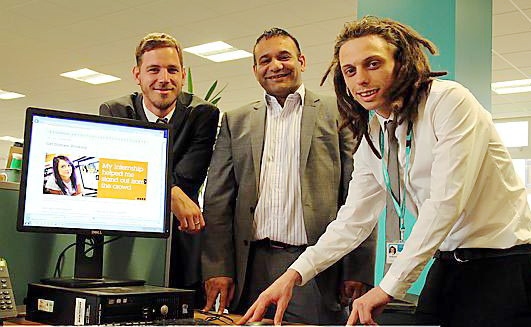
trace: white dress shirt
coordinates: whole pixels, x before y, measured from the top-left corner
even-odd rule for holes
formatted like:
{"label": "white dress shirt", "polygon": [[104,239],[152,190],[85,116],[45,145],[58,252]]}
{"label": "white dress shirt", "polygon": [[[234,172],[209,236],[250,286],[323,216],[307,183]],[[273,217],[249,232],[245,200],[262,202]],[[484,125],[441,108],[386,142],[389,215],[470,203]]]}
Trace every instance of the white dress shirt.
{"label": "white dress shirt", "polygon": [[[466,88],[453,81],[435,80],[426,100],[419,105],[418,116],[413,126],[413,140],[409,170],[406,183],[407,194],[406,203],[408,209],[417,219],[403,250],[397,257],[379,285],[390,296],[402,298],[436,250],[449,251],[459,248],[507,248],[520,244],[531,243],[531,215],[524,186],[516,174],[510,157],[495,128],[490,115]],[[386,193],[380,160],[372,152],[367,142],[364,138],[354,158],[354,171],[345,205],[340,208],[337,219],[331,223],[316,245],[307,249],[291,267],[300,273],[303,284],[359,245],[371,232],[385,203]],[[405,164],[405,139],[408,123],[402,123],[396,130],[399,146],[399,159],[402,170]],[[378,149],[381,122],[376,116],[369,121],[370,137]]]}
{"label": "white dress shirt", "polygon": [[261,163],[259,193],[259,197],[254,216],[255,240],[267,238],[292,245],[300,245],[307,244],[307,237],[304,224],[300,180],[300,136],[303,105],[305,92],[304,85],[301,85],[295,93],[289,95],[282,107],[275,98],[269,95],[265,95],[267,112],[264,145]]}
{"label": "white dress shirt", "polygon": [[175,106],[165,117],[159,117],[157,116],[148,109],[145,104],[144,99],[142,99],[142,102],[145,115],[149,122],[156,122],[159,118],[164,119],[165,119],[169,122],[171,119],[175,110]]}

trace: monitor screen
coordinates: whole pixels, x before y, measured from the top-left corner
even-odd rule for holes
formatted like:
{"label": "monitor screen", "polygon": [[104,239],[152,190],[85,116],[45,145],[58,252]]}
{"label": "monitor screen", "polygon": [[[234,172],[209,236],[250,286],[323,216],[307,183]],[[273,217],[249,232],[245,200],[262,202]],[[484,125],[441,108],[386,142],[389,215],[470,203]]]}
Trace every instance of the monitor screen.
{"label": "monitor screen", "polygon": [[137,121],[58,111],[28,108],[25,128],[23,166],[20,191],[18,230],[28,231],[83,234],[124,235],[154,237],[169,237],[169,132],[164,125]]}
{"label": "monitor screen", "polygon": [[57,285],[75,287],[140,285],[144,280],[116,280],[103,277],[103,246],[109,242],[104,240],[104,235],[151,237],[167,238],[170,232],[170,145],[168,125],[37,108],[28,108],[26,112],[23,158],[17,225],[17,230],[24,232],[39,232],[69,234],[76,234],[76,252],[73,278],[53,277],[42,282]]}

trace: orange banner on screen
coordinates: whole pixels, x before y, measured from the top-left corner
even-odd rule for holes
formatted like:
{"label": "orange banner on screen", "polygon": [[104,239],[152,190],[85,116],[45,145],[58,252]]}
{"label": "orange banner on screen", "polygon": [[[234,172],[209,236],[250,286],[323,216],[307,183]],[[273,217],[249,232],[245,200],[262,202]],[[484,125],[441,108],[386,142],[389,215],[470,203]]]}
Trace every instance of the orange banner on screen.
{"label": "orange banner on screen", "polygon": [[99,165],[98,198],[109,198],[131,200],[146,200],[147,180],[147,176],[148,162],[142,162],[103,158],[100,158]]}

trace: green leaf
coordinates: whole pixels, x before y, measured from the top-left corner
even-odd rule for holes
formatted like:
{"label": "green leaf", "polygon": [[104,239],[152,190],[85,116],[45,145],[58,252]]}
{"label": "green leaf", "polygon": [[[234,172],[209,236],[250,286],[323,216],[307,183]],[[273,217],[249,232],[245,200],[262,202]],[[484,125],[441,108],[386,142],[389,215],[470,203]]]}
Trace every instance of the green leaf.
{"label": "green leaf", "polygon": [[[221,97],[220,95],[228,85],[228,83],[225,84],[221,90],[217,91],[216,90],[218,84],[218,80],[217,80],[213,82],[206,94],[204,98],[204,100],[209,102],[215,105],[220,101]],[[187,67],[187,90],[188,92],[193,94],[193,83],[192,78],[191,67]],[[209,99],[213,99],[214,100],[209,100]]]}
{"label": "green leaf", "polygon": [[211,86],[207,92],[205,96],[205,100],[208,101],[209,101],[209,99],[212,94],[217,86],[217,81],[218,83],[217,79]]}
{"label": "green leaf", "polygon": [[194,94],[193,93],[193,89],[192,76],[191,69],[192,68],[188,67],[187,78],[187,89],[188,93]]}
{"label": "green leaf", "polygon": [[213,96],[211,97],[213,98],[217,98],[224,90],[228,85],[228,83],[226,83],[221,90],[220,90]]}

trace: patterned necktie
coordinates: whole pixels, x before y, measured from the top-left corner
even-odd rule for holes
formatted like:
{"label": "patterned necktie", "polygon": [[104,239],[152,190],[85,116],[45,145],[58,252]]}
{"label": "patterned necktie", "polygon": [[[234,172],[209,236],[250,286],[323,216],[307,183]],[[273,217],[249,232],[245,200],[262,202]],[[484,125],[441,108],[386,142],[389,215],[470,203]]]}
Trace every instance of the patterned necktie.
{"label": "patterned necktie", "polygon": [[156,123],[161,124],[166,124],[168,123],[168,119],[166,118],[157,118]]}
{"label": "patterned necktie", "polygon": [[[397,202],[400,203],[400,189],[399,174],[398,151],[398,141],[395,135],[395,131],[397,126],[396,122],[391,120],[386,123],[385,127],[388,137],[388,151],[387,170],[392,192]],[[399,223],[399,218],[395,209],[392,197],[389,191],[387,191],[386,206],[386,242],[390,242],[395,243],[400,238]],[[391,264],[386,264],[384,270],[387,271]]]}

